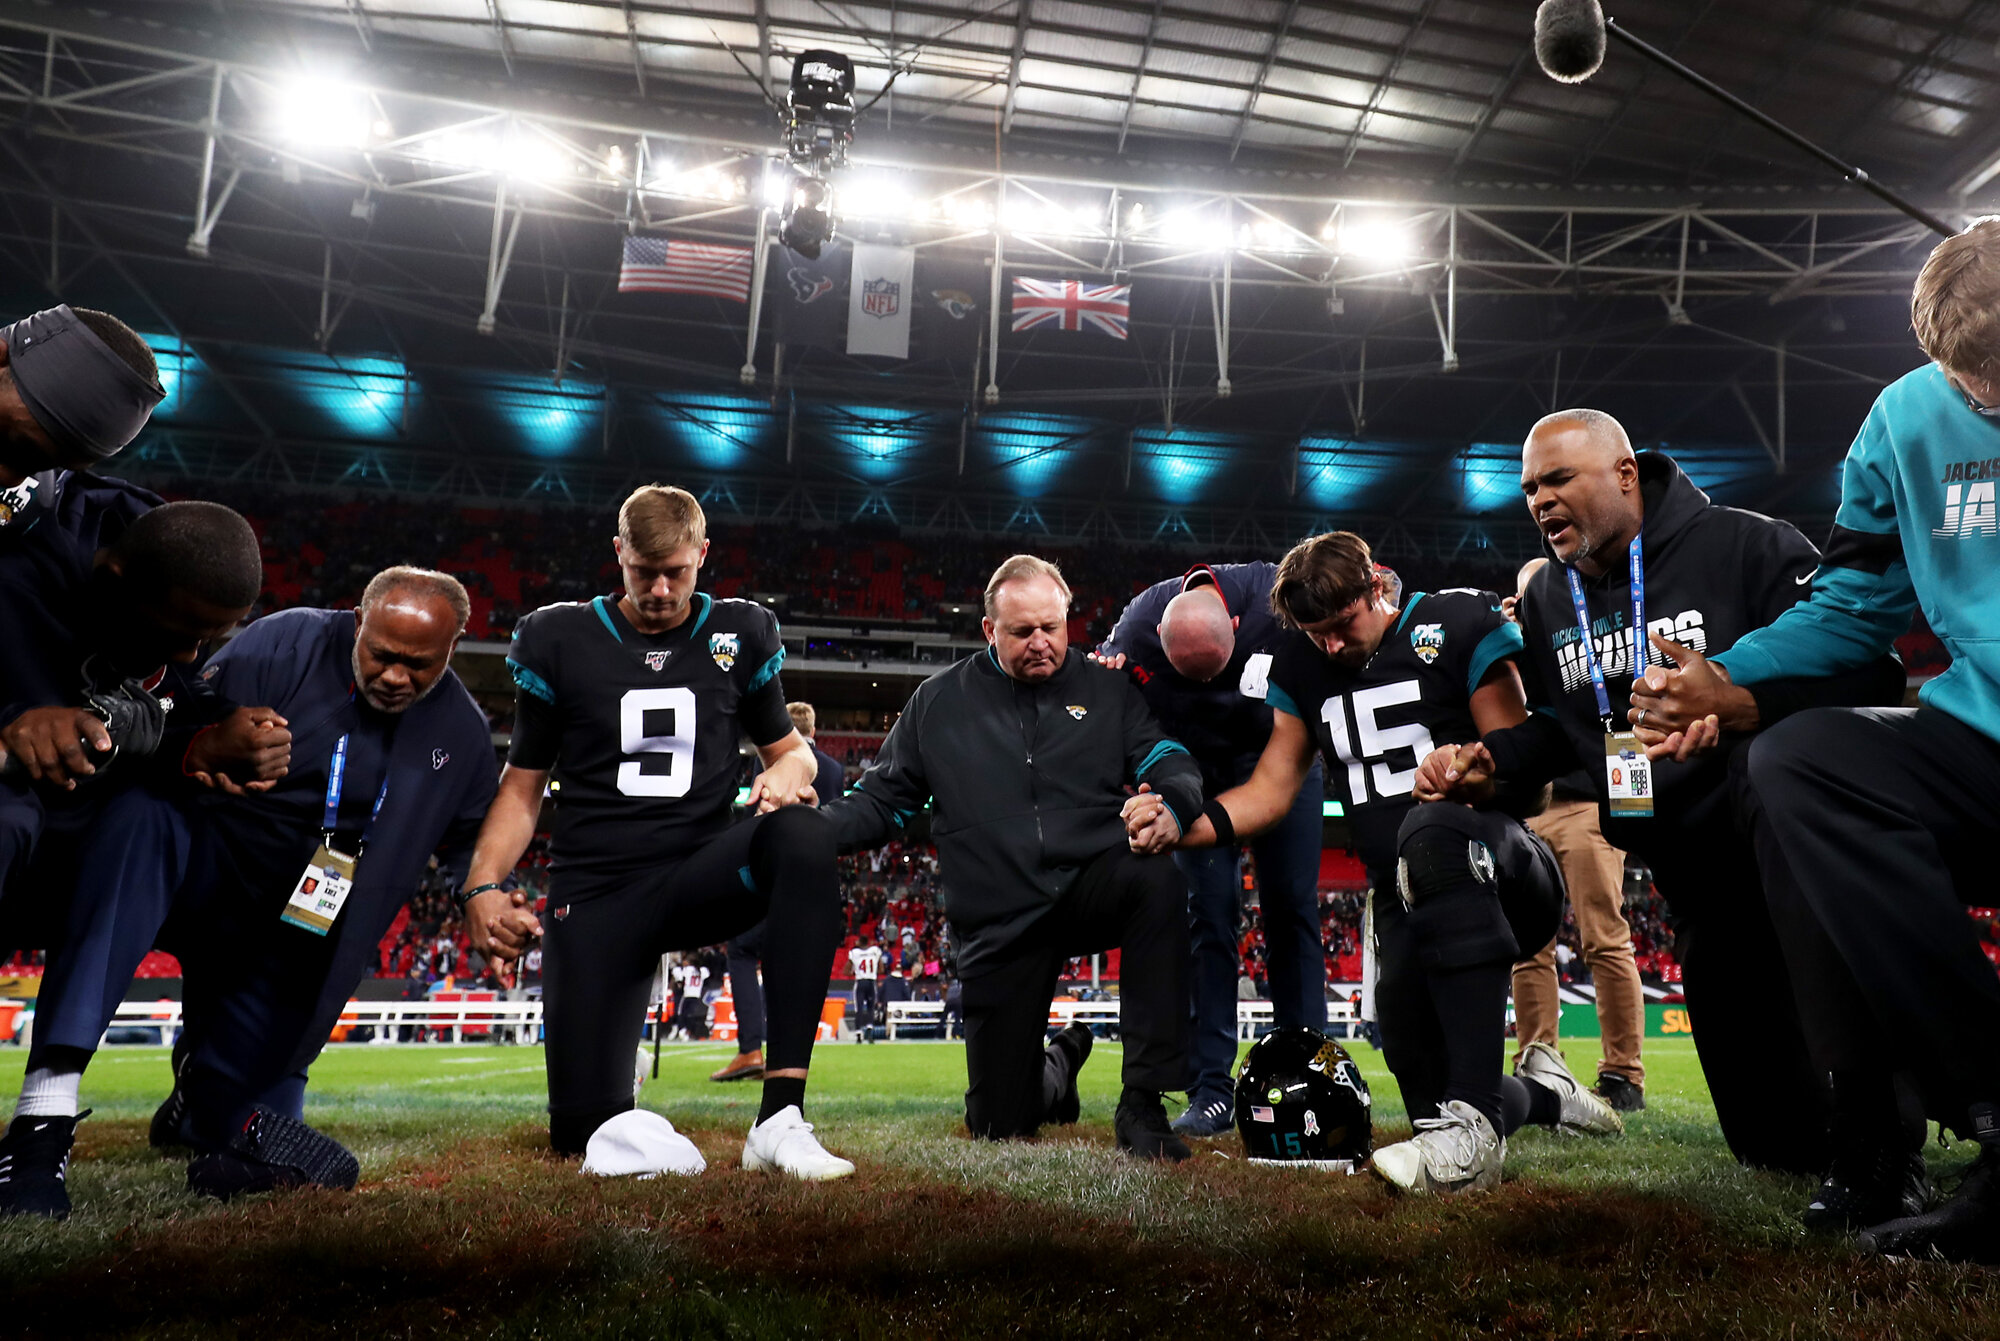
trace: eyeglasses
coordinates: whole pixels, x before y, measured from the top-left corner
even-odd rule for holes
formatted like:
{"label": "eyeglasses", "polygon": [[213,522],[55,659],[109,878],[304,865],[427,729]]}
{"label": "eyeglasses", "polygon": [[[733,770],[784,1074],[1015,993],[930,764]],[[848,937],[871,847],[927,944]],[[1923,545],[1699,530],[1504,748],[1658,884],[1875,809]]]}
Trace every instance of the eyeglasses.
{"label": "eyeglasses", "polygon": [[1958,390],[1967,407],[1975,413],[1988,418],[2000,418],[2000,405],[1987,405],[1977,400],[1961,385],[1954,378],[1951,382],[1954,389]]}

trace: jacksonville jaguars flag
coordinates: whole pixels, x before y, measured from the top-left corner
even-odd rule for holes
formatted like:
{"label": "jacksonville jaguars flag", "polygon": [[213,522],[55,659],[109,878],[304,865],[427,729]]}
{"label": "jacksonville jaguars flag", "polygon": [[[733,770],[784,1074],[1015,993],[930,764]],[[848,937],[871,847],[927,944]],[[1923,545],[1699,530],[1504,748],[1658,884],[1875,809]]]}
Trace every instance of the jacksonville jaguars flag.
{"label": "jacksonville jaguars flag", "polygon": [[979,348],[985,317],[988,274],[978,263],[940,258],[928,252],[919,258],[912,331],[913,342],[921,357],[932,359],[971,360]]}
{"label": "jacksonville jaguars flag", "polygon": [[848,291],[851,262],[848,245],[840,241],[826,246],[818,258],[806,259],[786,248],[773,249],[766,309],[774,315],[776,338],[790,346],[845,350],[847,341]]}
{"label": "jacksonville jaguars flag", "polygon": [[915,253],[912,247],[857,243],[852,246],[852,270],[848,298],[847,354],[905,360],[909,357]]}

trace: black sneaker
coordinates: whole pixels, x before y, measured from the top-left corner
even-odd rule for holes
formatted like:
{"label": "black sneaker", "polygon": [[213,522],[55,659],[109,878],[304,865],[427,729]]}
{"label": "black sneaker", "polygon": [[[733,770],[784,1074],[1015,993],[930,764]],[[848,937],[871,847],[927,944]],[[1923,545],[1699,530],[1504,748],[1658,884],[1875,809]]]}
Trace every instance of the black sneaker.
{"label": "black sneaker", "polygon": [[1045,1051],[1045,1091],[1049,1091],[1045,1121],[1057,1125],[1074,1124],[1080,1117],[1080,1099],[1078,1093],[1078,1076],[1092,1049],[1095,1038],[1087,1025],[1072,1023],[1059,1032],[1049,1043]]}
{"label": "black sneaker", "polygon": [[186,1113],[186,1103],[177,1083],[168,1096],[157,1108],[150,1122],[148,1137],[150,1147],[165,1152],[184,1152],[192,1147],[183,1127]]}
{"label": "black sneaker", "polygon": [[1878,1223],[1858,1236],[1857,1244],[1862,1250],[1888,1256],[2000,1266],[2000,1130],[1990,1134],[1982,1133],[1980,1153],[1951,1197],[1929,1212]]}
{"label": "black sneaker", "polygon": [[1125,1086],[1115,1113],[1114,1124],[1118,1149],[1136,1158],[1179,1162],[1190,1158],[1190,1150],[1170,1126],[1160,1097],[1158,1093]]}
{"label": "black sneaker", "polygon": [[1878,1150],[1872,1154],[1836,1155],[1831,1169],[1802,1216],[1803,1227],[1813,1233],[1850,1233],[1889,1221],[1921,1215],[1930,1195],[1923,1154]]}
{"label": "black sneaker", "polygon": [[1614,1110],[1620,1112],[1630,1112],[1644,1110],[1646,1105],[1642,1087],[1626,1078],[1612,1073],[1600,1073],[1594,1091]]}
{"label": "black sneaker", "polygon": [[66,1188],[66,1174],[77,1124],[91,1110],[85,1110],[76,1116],[26,1115],[14,1118],[0,1144],[0,1215],[34,1215],[56,1220],[66,1219],[72,1207]]}
{"label": "black sneaker", "polygon": [[1228,1091],[1192,1094],[1186,1110],[1172,1121],[1171,1127],[1173,1131],[1184,1136],[1203,1137],[1214,1137],[1234,1130],[1234,1095]]}
{"label": "black sneaker", "polygon": [[335,1140],[296,1120],[259,1105],[223,1151],[198,1156],[188,1165],[188,1189],[226,1202],[239,1195],[312,1185],[350,1191],[358,1181],[359,1167],[356,1157]]}

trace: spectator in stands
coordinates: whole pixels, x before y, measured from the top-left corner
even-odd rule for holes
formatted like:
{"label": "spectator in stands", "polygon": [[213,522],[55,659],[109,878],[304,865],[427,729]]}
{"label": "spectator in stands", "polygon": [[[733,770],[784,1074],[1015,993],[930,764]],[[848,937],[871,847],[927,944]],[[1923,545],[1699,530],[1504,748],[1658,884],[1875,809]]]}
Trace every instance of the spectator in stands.
{"label": "spectator in stands", "polygon": [[[114,801],[86,847],[76,907],[92,913],[93,951],[87,965],[74,945],[71,987],[45,998],[37,1034],[87,1061],[137,965],[172,911],[182,938],[173,945],[187,970],[187,1056],[157,1128],[202,1153],[189,1166],[190,1188],[219,1197],[304,1183],[351,1187],[359,1170],[351,1154],[301,1121],[305,1070],[320,1049],[396,912],[418,885],[433,851],[444,847],[449,865],[467,856],[496,783],[486,724],[448,666],[468,608],[462,586],[444,574],[395,567],[371,581],[358,614],[304,609],[258,621],[215,656],[204,673],[219,695],[268,705],[295,725],[291,769],[269,792],[162,797],[131,790]],[[17,1121],[0,1149],[14,1172],[3,1193],[12,1209],[59,1215],[68,1209],[62,1174],[73,1135],[80,1063],[66,1074],[49,1066],[23,1084],[29,1122]],[[36,1107],[55,1104],[58,1124],[35,1126]],[[288,890],[284,921],[270,911]]]}
{"label": "spectator in stands", "polygon": [[1119,1146],[1142,1158],[1186,1159],[1187,1147],[1169,1128],[1160,1094],[1186,1087],[1187,935],[1184,883],[1171,861],[1131,850],[1120,814],[1127,782],[1144,782],[1169,802],[1145,843],[1163,849],[1200,807],[1198,768],[1182,747],[1164,736],[1129,679],[1089,663],[1068,645],[1069,587],[1054,564],[1023,554],[1000,565],[982,597],[988,648],[920,686],[884,743],[877,764],[833,811],[845,847],[877,846],[929,801],[946,876],[946,908],[958,937],[967,1031],[967,1126],[975,1135],[997,1139],[1032,1134],[1044,1120],[1076,1120],[1075,1074],[1087,1052],[1088,1030],[1065,1029],[1046,1050],[1041,1045],[1057,975],[1068,956],[1122,944],[1125,964],[1121,998],[1125,1085],[1115,1119]]}
{"label": "spectator in stands", "polygon": [[[737,1055],[709,1077],[711,1081],[722,1082],[763,1077],[765,1067],[763,1055],[765,1012],[759,968],[765,923],[761,923],[727,943],[727,968],[737,1026]],[[816,714],[810,702],[794,701],[785,705],[795,729],[810,747],[818,766],[815,789],[821,807],[837,800],[844,791],[845,772],[843,766],[815,744]]]}

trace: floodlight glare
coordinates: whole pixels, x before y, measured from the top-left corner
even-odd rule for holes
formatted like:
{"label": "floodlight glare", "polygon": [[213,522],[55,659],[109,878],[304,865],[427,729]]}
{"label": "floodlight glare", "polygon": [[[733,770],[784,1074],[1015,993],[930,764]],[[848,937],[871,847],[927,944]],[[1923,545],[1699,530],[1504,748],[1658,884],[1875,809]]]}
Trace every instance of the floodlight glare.
{"label": "floodlight glare", "polygon": [[283,138],[304,146],[356,149],[365,148],[377,131],[377,120],[364,93],[323,78],[302,78],[279,88],[274,109],[274,127]]}
{"label": "floodlight glare", "polygon": [[1343,221],[1338,231],[1338,247],[1342,253],[1366,260],[1393,263],[1411,260],[1416,253],[1415,241],[1404,226],[1386,219],[1354,219]]}

